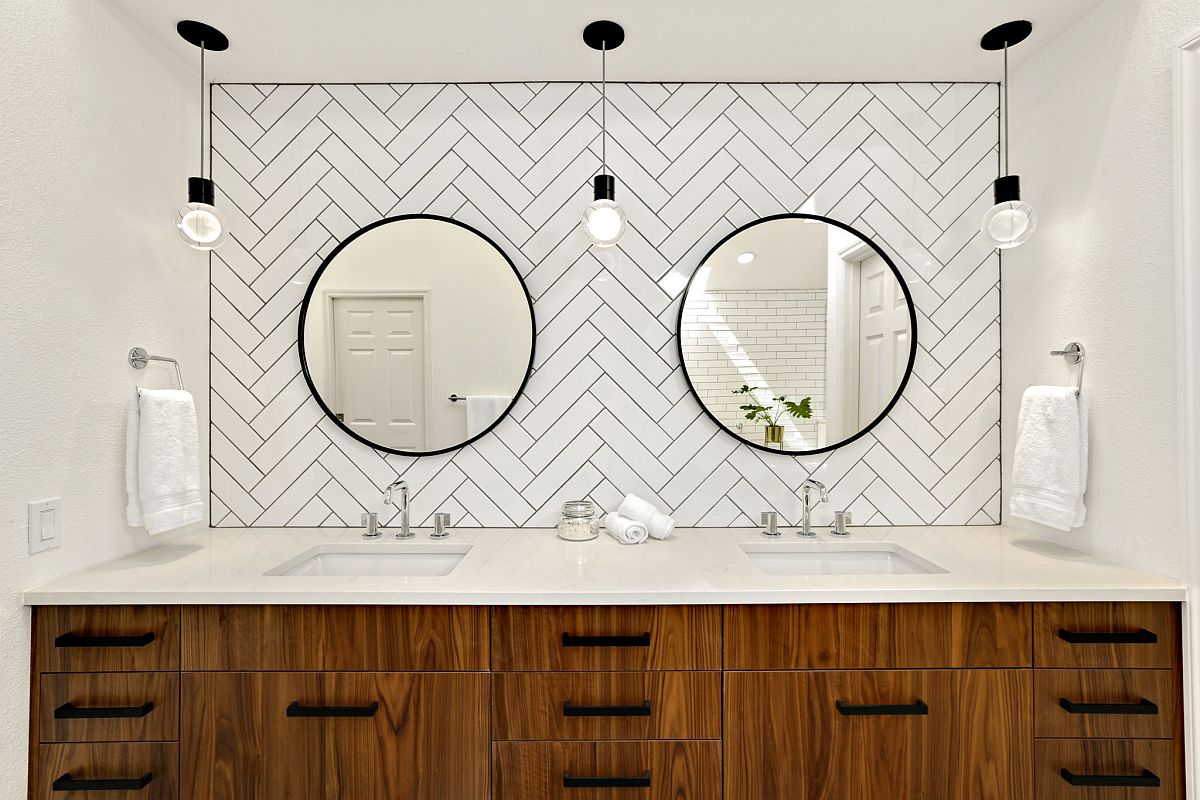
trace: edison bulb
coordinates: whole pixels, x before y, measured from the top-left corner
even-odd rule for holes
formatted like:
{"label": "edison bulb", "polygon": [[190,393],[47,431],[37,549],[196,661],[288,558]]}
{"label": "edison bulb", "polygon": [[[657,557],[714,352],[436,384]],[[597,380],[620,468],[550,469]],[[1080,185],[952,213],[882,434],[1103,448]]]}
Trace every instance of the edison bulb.
{"label": "edison bulb", "polygon": [[981,231],[985,238],[997,248],[1006,249],[1020,245],[1031,237],[1037,227],[1037,218],[1033,209],[1029,204],[1019,200],[1012,200],[998,203],[987,211],[982,221]]}
{"label": "edison bulb", "polygon": [[620,242],[627,230],[626,216],[621,207],[612,200],[598,199],[589,204],[585,209],[582,221],[583,230],[591,242],[598,247],[611,247]]}
{"label": "edison bulb", "polygon": [[221,246],[227,238],[228,228],[224,217],[217,208],[206,203],[191,202],[181,207],[177,215],[176,226],[180,236],[191,247],[198,250],[212,250]]}

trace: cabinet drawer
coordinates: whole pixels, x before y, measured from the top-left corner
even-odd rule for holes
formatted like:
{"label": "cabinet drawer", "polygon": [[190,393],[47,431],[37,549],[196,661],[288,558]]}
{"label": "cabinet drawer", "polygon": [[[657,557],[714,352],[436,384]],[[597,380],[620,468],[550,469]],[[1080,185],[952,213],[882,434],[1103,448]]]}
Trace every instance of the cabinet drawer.
{"label": "cabinet drawer", "polygon": [[493,747],[493,800],[612,800],[629,797],[643,800],[718,800],[721,796],[721,752],[719,743],[710,741],[656,742],[498,742]]}
{"label": "cabinet drawer", "polygon": [[330,800],[334,798],[382,800],[479,800],[486,797],[488,782],[488,676],[481,673],[430,673],[196,672],[183,674],[181,750],[188,756],[182,765],[182,796],[188,800]]}
{"label": "cabinet drawer", "polygon": [[1035,744],[1035,784],[1037,800],[1177,800],[1183,797],[1182,775],[1177,774],[1178,765],[1174,742],[1165,740],[1063,740],[1038,740]]}
{"label": "cabinet drawer", "polygon": [[917,604],[765,605],[728,607],[725,616],[725,668],[732,670],[771,669],[882,669],[1030,667],[1031,663],[1031,606],[1019,603],[949,603],[943,604]]}
{"label": "cabinet drawer", "polygon": [[721,674],[715,672],[512,673],[493,674],[493,739],[502,740],[716,739],[721,738]]}
{"label": "cabinet drawer", "polygon": [[36,609],[35,628],[35,672],[143,671],[179,669],[179,608],[175,606],[44,606]]}
{"label": "cabinet drawer", "polygon": [[472,607],[345,606],[185,606],[184,612],[183,670],[442,671],[487,670],[487,608]]}
{"label": "cabinet drawer", "polygon": [[1176,731],[1176,691],[1174,673],[1170,670],[1055,670],[1036,670],[1034,682],[1035,735],[1039,737],[1064,738],[1172,738]]}
{"label": "cabinet drawer", "polygon": [[42,742],[168,741],[178,739],[179,673],[53,673],[40,676],[39,697],[39,729]]}
{"label": "cabinet drawer", "polygon": [[178,800],[178,745],[174,743],[77,744],[48,744],[39,746],[37,776],[32,795],[36,800]]}
{"label": "cabinet drawer", "polygon": [[1173,668],[1179,649],[1179,612],[1177,604],[1141,602],[1098,602],[1094,603],[1039,603],[1034,608],[1034,645],[1036,665],[1040,667],[1124,668]]}
{"label": "cabinet drawer", "polygon": [[725,799],[730,800],[798,799],[859,800],[866,798],[954,798],[958,800],[1028,800],[1031,796],[1031,670],[941,670],[907,671],[730,672],[725,675]]}
{"label": "cabinet drawer", "polygon": [[596,606],[592,607],[500,607],[492,610],[493,670],[719,670],[721,661],[721,608],[713,606],[657,606],[615,607]]}

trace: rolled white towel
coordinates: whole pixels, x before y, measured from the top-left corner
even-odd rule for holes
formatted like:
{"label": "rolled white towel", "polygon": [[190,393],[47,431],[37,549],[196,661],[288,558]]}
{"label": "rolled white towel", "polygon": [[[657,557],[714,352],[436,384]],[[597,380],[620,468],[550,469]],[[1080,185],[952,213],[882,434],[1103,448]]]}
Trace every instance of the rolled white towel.
{"label": "rolled white towel", "polygon": [[653,504],[633,494],[627,494],[617,510],[618,514],[626,518],[639,522],[645,526],[650,536],[661,541],[671,536],[675,527],[674,519],[658,510]]}
{"label": "rolled white towel", "polygon": [[647,540],[648,534],[646,526],[633,520],[623,517],[615,512],[605,515],[604,524],[609,533],[618,541],[623,544],[639,544]]}

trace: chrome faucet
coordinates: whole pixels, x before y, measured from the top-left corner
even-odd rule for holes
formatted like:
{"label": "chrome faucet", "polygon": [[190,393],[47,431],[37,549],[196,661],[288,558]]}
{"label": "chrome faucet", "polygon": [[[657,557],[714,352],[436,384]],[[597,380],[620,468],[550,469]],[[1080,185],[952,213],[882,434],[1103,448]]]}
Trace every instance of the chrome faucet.
{"label": "chrome faucet", "polygon": [[[400,513],[400,531],[394,535],[400,539],[414,538],[415,534],[410,527],[409,494],[409,486],[405,480],[397,479],[388,485],[384,490],[383,501],[385,505],[395,505]],[[400,498],[400,503],[396,504],[393,498],[393,493],[398,490]]]}
{"label": "chrome faucet", "polygon": [[816,536],[811,526],[811,510],[817,504],[812,501],[812,494],[815,489],[819,494],[818,503],[829,499],[828,490],[824,484],[808,477],[800,486],[802,501],[802,523],[801,528],[796,535],[808,537]]}

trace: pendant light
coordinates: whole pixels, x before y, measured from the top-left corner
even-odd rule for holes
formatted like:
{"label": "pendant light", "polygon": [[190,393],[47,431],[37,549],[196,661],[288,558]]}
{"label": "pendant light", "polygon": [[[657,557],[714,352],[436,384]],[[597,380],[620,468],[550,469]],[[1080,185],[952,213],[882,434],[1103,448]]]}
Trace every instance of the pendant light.
{"label": "pendant light", "polygon": [[624,40],[623,26],[611,21],[604,20],[591,23],[584,29],[583,38],[588,46],[601,52],[602,58],[602,103],[601,107],[602,135],[601,152],[602,162],[601,173],[594,177],[594,201],[586,207],[582,220],[582,227],[589,240],[598,247],[610,247],[618,244],[627,231],[626,215],[621,207],[614,201],[615,191],[615,178],[607,173],[606,154],[606,53],[620,46]]}
{"label": "pendant light", "polygon": [[981,226],[982,235],[996,248],[1007,249],[1021,244],[1031,237],[1037,226],[1037,218],[1033,208],[1020,199],[1020,176],[1009,174],[1008,48],[1027,39],[1032,30],[1032,23],[1020,20],[1006,23],[992,29],[981,38],[980,45],[982,49],[990,51],[1003,50],[1003,106],[1002,113],[1004,125],[1003,158],[1003,175],[994,181],[994,204],[984,215]]}
{"label": "pendant light", "polygon": [[200,48],[201,99],[200,136],[200,176],[188,178],[188,202],[179,209],[176,219],[176,227],[182,239],[192,248],[206,251],[216,249],[224,243],[228,235],[228,229],[224,215],[214,206],[215,196],[215,186],[211,178],[211,159],[209,166],[209,177],[204,177],[205,151],[205,99],[207,87],[205,80],[205,52],[210,51],[225,51],[229,45],[227,37],[218,30],[206,24],[191,20],[185,20],[177,23],[177,31],[182,38]]}

